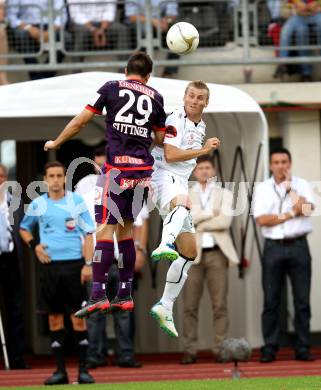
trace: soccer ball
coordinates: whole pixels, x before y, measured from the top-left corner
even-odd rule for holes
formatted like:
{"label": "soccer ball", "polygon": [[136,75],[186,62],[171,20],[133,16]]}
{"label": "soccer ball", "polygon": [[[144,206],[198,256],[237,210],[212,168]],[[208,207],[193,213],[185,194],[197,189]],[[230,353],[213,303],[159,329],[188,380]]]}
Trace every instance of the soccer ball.
{"label": "soccer ball", "polygon": [[198,31],[192,24],[185,22],[178,22],[172,26],[168,31],[166,36],[166,40],[168,48],[173,52],[177,54],[183,55],[194,52],[197,48],[199,43],[199,35]]}

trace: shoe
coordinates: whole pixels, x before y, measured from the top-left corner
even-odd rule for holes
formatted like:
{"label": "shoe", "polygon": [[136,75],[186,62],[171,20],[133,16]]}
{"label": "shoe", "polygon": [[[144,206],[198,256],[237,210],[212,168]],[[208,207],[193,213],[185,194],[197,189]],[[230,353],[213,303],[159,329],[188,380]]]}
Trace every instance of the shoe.
{"label": "shoe", "polygon": [[263,363],[268,363],[272,362],[276,360],[276,357],[274,352],[263,352],[261,355],[260,362]]}
{"label": "shoe", "polygon": [[164,260],[175,261],[179,256],[178,252],[174,249],[174,245],[170,244],[167,244],[163,246],[160,246],[153,251],[151,255],[152,260],[155,262],[162,260]]}
{"label": "shoe", "polygon": [[185,353],[182,358],[180,362],[180,364],[186,365],[187,364],[193,364],[197,362],[197,358],[196,355],[191,354],[187,353]]}
{"label": "shoe", "polygon": [[176,329],[174,324],[173,315],[171,311],[166,309],[161,302],[159,302],[153,306],[150,311],[150,315],[157,320],[161,329],[170,336],[173,337],[178,337],[178,333]]}
{"label": "shoe", "polygon": [[90,384],[95,383],[95,381],[93,377],[86,371],[80,371],[78,375],[78,383],[81,384]]}
{"label": "shoe", "polygon": [[129,311],[133,311],[134,307],[134,302],[131,296],[130,295],[128,296],[123,298],[119,298],[116,296],[110,303],[110,312],[126,311],[131,312]]}
{"label": "shoe", "polygon": [[214,363],[220,363],[218,364],[224,363],[225,363],[225,362],[222,356],[220,355],[222,354],[214,354],[214,358],[213,356]]}
{"label": "shoe", "polygon": [[68,384],[68,377],[66,371],[55,371],[52,376],[47,379],[44,383],[44,385],[55,385],[64,384]]}
{"label": "shoe", "polygon": [[141,368],[142,366],[142,364],[134,359],[135,358],[133,358],[126,361],[120,361],[118,362],[118,366],[124,368]]}
{"label": "shoe", "polygon": [[295,355],[295,360],[303,361],[307,362],[311,362],[316,360],[314,356],[309,352],[311,351],[305,350],[307,351],[297,352]]}
{"label": "shoe", "polygon": [[86,305],[76,312],[75,315],[78,318],[85,318],[98,311],[104,312],[108,312],[110,308],[110,304],[107,298],[106,297],[104,298],[96,300],[91,298],[90,298]]}
{"label": "shoe", "polygon": [[89,357],[87,360],[86,364],[86,368],[89,369],[94,369],[98,367],[102,367],[107,366],[107,361],[105,357]]}

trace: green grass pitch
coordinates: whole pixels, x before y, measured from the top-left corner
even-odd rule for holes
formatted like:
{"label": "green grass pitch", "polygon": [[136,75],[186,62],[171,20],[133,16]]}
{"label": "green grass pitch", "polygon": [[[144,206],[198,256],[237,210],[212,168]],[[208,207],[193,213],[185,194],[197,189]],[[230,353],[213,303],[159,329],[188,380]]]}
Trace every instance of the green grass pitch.
{"label": "green grass pitch", "polygon": [[[247,379],[235,380],[206,380],[184,381],[143,382],[113,384],[103,384],[81,385],[80,389],[83,390],[309,390],[307,389],[321,390],[321,376],[315,376],[311,377],[294,377],[278,379],[274,378]],[[0,390],[6,389],[9,390],[32,390],[48,388],[47,386],[37,386],[33,387],[0,387]],[[63,390],[76,388],[72,385],[62,385],[58,386],[50,386],[50,390]]]}

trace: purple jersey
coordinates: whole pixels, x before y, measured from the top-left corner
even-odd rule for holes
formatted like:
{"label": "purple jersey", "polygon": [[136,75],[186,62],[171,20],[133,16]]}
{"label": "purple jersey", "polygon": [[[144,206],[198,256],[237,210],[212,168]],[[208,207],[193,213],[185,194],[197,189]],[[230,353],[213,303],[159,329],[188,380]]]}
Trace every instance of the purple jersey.
{"label": "purple jersey", "polygon": [[152,169],[154,160],[149,150],[152,142],[151,131],[164,131],[166,116],[163,106],[163,97],[154,89],[134,79],[126,79],[128,80],[109,81],[97,91],[100,96],[94,105],[87,105],[86,108],[96,113],[101,115],[104,107],[107,109],[106,122],[106,138],[107,142],[106,151],[106,161],[107,167],[115,167],[121,170],[121,177],[130,177],[134,178],[145,177],[147,172]]}

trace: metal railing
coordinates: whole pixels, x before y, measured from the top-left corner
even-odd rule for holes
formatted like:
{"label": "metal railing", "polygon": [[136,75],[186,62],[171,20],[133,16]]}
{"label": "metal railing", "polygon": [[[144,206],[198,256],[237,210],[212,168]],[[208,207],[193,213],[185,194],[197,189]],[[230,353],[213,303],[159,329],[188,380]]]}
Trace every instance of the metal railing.
{"label": "metal railing", "polygon": [[[67,0],[66,4],[58,7],[58,0],[48,0],[47,7],[41,7],[40,3],[31,0],[23,5],[14,5],[8,0],[6,21],[9,52],[0,52],[0,59],[7,59],[9,63],[0,62],[0,71],[50,70],[123,67],[130,53],[138,49],[144,49],[153,57],[155,66],[172,66],[228,64],[307,63],[321,62],[320,50],[321,46],[321,22],[307,24],[305,35],[300,37],[294,31],[292,38],[287,40],[287,46],[282,46],[283,53],[299,52],[297,56],[286,55],[280,56],[280,41],[283,27],[293,15],[290,11],[286,17],[284,10],[280,8],[279,15],[275,15],[279,0],[199,0],[194,2],[187,0],[162,0],[154,8],[152,0],[114,0],[89,2],[89,0]],[[170,54],[166,46],[166,30],[177,21],[186,21],[196,25],[200,34],[200,44],[196,55],[180,57]],[[155,55],[157,51],[167,53],[167,58],[161,59]],[[233,55],[220,56],[221,52],[234,50]],[[23,59],[25,64],[16,63],[17,58]],[[265,55],[256,56],[257,50],[261,50]],[[106,22],[103,30],[101,22]]]}

